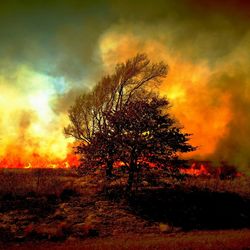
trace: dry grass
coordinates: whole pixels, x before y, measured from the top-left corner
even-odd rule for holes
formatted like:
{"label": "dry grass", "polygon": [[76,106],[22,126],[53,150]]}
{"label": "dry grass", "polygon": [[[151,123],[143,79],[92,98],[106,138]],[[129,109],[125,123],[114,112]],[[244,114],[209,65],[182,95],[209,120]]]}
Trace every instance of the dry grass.
{"label": "dry grass", "polygon": [[57,194],[61,193],[63,189],[67,188],[71,188],[73,186],[73,182],[76,178],[76,175],[72,171],[60,169],[0,169],[0,195],[5,195],[24,196],[32,193],[38,195],[42,195]]}
{"label": "dry grass", "polygon": [[[86,192],[90,188],[98,190],[102,189],[105,185],[120,188],[126,186],[126,178],[121,178],[105,183],[103,176],[93,175],[89,175],[82,177],[77,176],[74,170],[56,169],[0,169],[0,196],[10,194],[20,196],[24,196],[31,193],[35,193],[37,195],[46,195],[53,194],[58,195],[65,189],[73,189],[80,193],[83,188]],[[224,192],[235,193],[243,197],[250,197],[250,177],[244,176],[233,179],[223,180],[218,178],[214,178],[199,176],[201,177],[190,177],[180,180],[173,178],[157,178],[150,183],[148,180],[147,187],[167,187],[171,189],[180,187],[188,189],[193,189],[206,190],[214,192]],[[140,184],[138,189],[143,189],[145,186],[143,181],[141,186]]]}
{"label": "dry grass", "polygon": [[170,178],[161,180],[161,183],[170,184],[168,185],[175,186],[181,186],[188,189],[192,188],[196,188],[200,190],[204,190],[204,189],[215,192],[223,192],[236,193],[241,196],[244,197],[250,197],[250,177],[245,176],[239,177],[232,179],[224,180],[218,179],[220,178],[205,177],[199,176],[201,177],[188,177],[181,181],[179,181]]}
{"label": "dry grass", "polygon": [[[135,196],[125,202],[109,200],[108,195],[100,192],[106,184],[118,197],[127,180],[122,178],[105,183],[102,176],[96,175],[87,176],[79,178],[75,173],[69,170],[55,169],[44,170],[38,169],[1,169],[0,174],[0,197],[3,204],[13,204],[9,208],[2,211],[8,213],[14,209],[19,212],[18,201],[22,201],[29,207],[25,208],[35,212],[36,216],[40,216],[44,208],[48,210],[40,220],[43,221],[64,203],[73,211],[74,207],[73,203],[83,207],[86,216],[88,211],[100,219],[100,232],[109,230],[109,234],[121,218],[125,223],[132,223],[133,229],[141,221],[151,222],[155,225],[163,223],[182,228],[181,232],[173,234],[174,230],[167,234],[161,233],[159,229],[151,235],[145,234],[146,229],[142,228],[139,236],[132,230],[130,235],[119,234],[119,237],[88,239],[83,241],[77,240],[72,241],[68,240],[62,244],[58,243],[40,242],[38,246],[31,242],[26,242],[18,246],[18,249],[55,249],[223,249],[249,249],[250,230],[249,229],[217,231],[223,228],[230,229],[249,227],[248,222],[238,221],[238,216],[242,216],[242,210],[249,222],[249,213],[245,208],[249,208],[250,188],[250,177],[241,177],[230,180],[221,180],[217,178],[192,177],[181,180],[170,178],[161,178],[157,180],[159,185],[155,186],[156,181],[144,183],[138,189]],[[75,190],[79,196],[65,201],[60,196],[65,189]],[[50,194],[59,197],[54,205],[47,199],[43,208],[39,196],[49,196]],[[203,231],[184,232],[185,227],[189,230],[202,229]],[[32,200],[24,202],[26,196],[36,197]],[[9,195],[13,197],[5,202],[5,198]],[[204,231],[213,227],[216,231]],[[229,218],[236,220],[228,224]],[[13,244],[9,249],[17,249]],[[219,215],[226,216],[224,221]],[[117,215],[116,221],[112,216]],[[212,220],[206,218],[211,215]],[[128,218],[135,218],[131,222]],[[8,249],[6,244],[3,249]],[[160,217],[154,217],[158,213]],[[81,212],[80,217],[85,214]],[[126,213],[126,216],[120,217]],[[216,220],[215,213],[218,217]]]}

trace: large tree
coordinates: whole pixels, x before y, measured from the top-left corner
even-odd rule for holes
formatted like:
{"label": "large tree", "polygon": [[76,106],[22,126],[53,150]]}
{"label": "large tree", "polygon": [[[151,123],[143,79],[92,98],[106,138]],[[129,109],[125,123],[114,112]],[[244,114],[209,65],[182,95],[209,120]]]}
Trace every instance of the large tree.
{"label": "large tree", "polygon": [[194,150],[195,148],[188,144],[189,134],[183,133],[177,123],[170,115],[168,111],[169,107],[168,99],[160,97],[153,91],[152,84],[157,84],[167,75],[167,66],[163,63],[151,63],[145,55],[138,55],[125,63],[117,65],[113,74],[103,77],[99,83],[89,92],[83,94],[77,98],[74,104],[69,111],[69,116],[71,123],[65,130],[65,133],[74,137],[80,142],[78,148],[78,153],[82,156],[83,164],[81,168],[84,171],[88,169],[87,166],[93,168],[106,166],[106,177],[112,176],[112,170],[114,162],[122,162],[127,167],[129,175],[128,180],[127,190],[131,190],[134,179],[135,172],[139,172],[142,166],[147,167],[154,165],[160,168],[172,166],[174,160],[176,161],[180,153]]}
{"label": "large tree", "polygon": [[106,115],[121,110],[128,105],[135,95],[154,84],[159,84],[162,78],[166,77],[168,69],[167,65],[162,62],[158,63],[152,63],[145,54],[138,54],[133,58],[124,63],[119,64],[117,65],[113,74],[109,74],[103,77],[91,91],[86,92],[79,96],[71,107],[69,111],[70,124],[65,129],[65,134],[74,137],[80,144],[77,151],[83,156],[82,159],[86,159],[86,155],[90,155],[89,152],[93,152],[91,148],[95,147],[96,139],[96,135],[104,135],[102,148],[97,148],[90,158],[88,162],[91,162],[91,159],[100,163],[104,163],[106,166],[106,172],[108,176],[111,175],[113,164],[117,158],[116,153],[116,144],[114,144],[112,138],[107,136],[109,129],[109,122]]}
{"label": "large tree", "polygon": [[[176,122],[170,115],[168,111],[169,107],[169,101],[165,98],[161,98],[156,95],[149,93],[142,98],[140,95],[133,98],[124,106],[119,110],[110,112],[106,114],[106,118],[109,125],[108,129],[104,132],[96,133],[94,137],[96,150],[106,149],[106,139],[112,141],[114,153],[117,161],[122,162],[127,167],[129,175],[128,180],[127,191],[131,190],[134,179],[135,172],[140,172],[142,166],[150,168],[152,165],[161,168],[172,167],[174,162],[178,157],[180,153],[195,150],[188,142],[190,135],[182,132]],[[91,154],[94,153],[94,148],[89,148]]]}

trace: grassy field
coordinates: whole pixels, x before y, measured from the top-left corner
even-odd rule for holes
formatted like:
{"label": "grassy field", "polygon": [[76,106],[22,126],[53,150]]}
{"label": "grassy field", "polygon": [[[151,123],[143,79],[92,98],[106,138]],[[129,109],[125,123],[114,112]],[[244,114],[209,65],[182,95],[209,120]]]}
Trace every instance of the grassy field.
{"label": "grassy field", "polygon": [[[26,195],[30,193],[35,193],[38,195],[44,195],[53,194],[58,195],[63,189],[68,188],[76,189],[80,193],[83,186],[85,190],[95,187],[98,189],[103,188],[105,184],[109,187],[118,187],[118,189],[125,184],[126,180],[120,178],[110,181],[109,183],[104,183],[104,173],[99,175],[95,174],[88,175],[80,178],[74,170],[62,169],[0,169],[0,197],[7,194],[18,195]],[[147,186],[156,186],[167,187],[171,189],[181,187],[185,189],[196,188],[200,190],[209,190],[215,192],[224,192],[235,193],[245,197],[250,197],[250,177],[244,176],[238,178],[222,180],[218,178],[213,178],[201,176],[202,177],[191,177],[180,180],[173,178],[155,178],[150,176],[147,180]],[[140,187],[144,188],[144,182]]]}
{"label": "grassy field", "polygon": [[37,249],[169,249],[249,249],[250,229],[250,177],[243,177],[227,180],[221,180],[217,178],[191,177],[180,180],[169,178],[149,178],[140,185],[127,197],[122,193],[126,180],[122,178],[105,182],[103,176],[95,174],[79,177],[74,171],[58,169],[2,169],[0,173],[0,240],[2,249],[33,249],[35,244]]}

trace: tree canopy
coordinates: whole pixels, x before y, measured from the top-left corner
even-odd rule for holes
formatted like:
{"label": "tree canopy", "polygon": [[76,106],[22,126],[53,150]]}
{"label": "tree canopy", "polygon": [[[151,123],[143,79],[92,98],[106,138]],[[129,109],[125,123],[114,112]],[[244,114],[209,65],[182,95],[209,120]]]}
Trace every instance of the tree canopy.
{"label": "tree canopy", "polygon": [[170,105],[168,99],[164,97],[160,97],[154,92],[151,84],[159,84],[162,78],[166,77],[168,67],[163,62],[154,64],[144,55],[138,55],[123,64],[119,64],[112,75],[105,76],[96,86],[93,90],[78,97],[69,111],[69,116],[71,123],[65,130],[65,133],[74,137],[80,142],[77,153],[82,156],[83,163],[82,170],[87,166],[93,167],[106,167],[106,173],[107,177],[112,176],[113,163],[120,162],[126,167],[128,174],[128,182],[127,189],[131,190],[134,179],[134,173],[140,171],[143,165],[145,167],[155,166],[159,168],[171,167],[173,161],[177,159],[180,153],[194,150],[195,148],[188,143],[189,138],[189,134],[183,132],[169,112]]}
{"label": "tree canopy", "polygon": [[72,136],[78,140],[89,143],[93,135],[105,128],[106,122],[106,118],[105,114],[112,111],[116,111],[120,109],[125,105],[140,91],[151,84],[159,84],[162,78],[166,77],[168,70],[168,66],[162,62],[158,63],[151,63],[145,54],[137,54],[134,58],[130,59],[123,63],[117,65],[114,72],[103,77],[91,91],[85,92],[77,98],[75,102],[71,107],[69,111],[70,124],[65,130],[66,135]]}

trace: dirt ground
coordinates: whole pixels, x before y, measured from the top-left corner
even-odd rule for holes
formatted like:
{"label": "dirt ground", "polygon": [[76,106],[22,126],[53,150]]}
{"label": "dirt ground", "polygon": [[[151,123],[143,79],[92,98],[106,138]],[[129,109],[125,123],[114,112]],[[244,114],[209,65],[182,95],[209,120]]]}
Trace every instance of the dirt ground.
{"label": "dirt ground", "polygon": [[81,249],[86,250],[102,250],[112,249],[116,250],[129,249],[144,249],[148,250],[158,249],[175,250],[180,249],[191,250],[228,250],[239,250],[237,249],[246,250],[250,249],[250,229],[242,229],[240,230],[205,231],[195,231],[184,233],[160,234],[162,235],[148,234],[149,235],[133,234],[121,235],[114,237],[96,238],[83,240],[69,239],[67,241],[58,243],[54,242],[32,242],[8,245],[8,244],[0,246],[0,250],[17,250],[34,249],[38,250],[47,249],[64,250],[62,249],[73,250]]}

